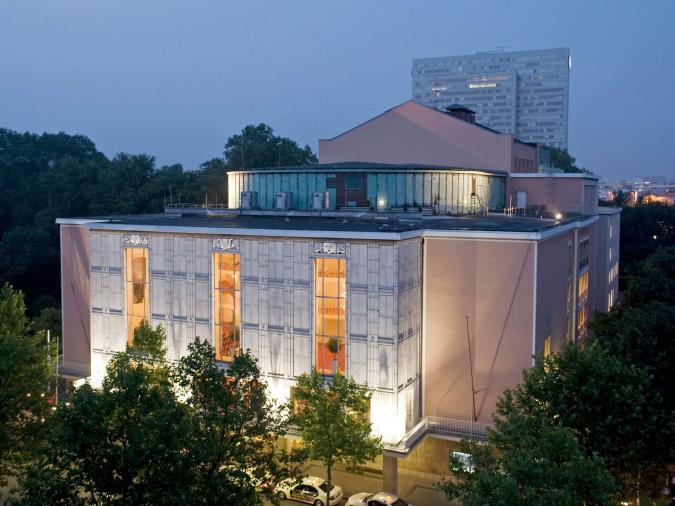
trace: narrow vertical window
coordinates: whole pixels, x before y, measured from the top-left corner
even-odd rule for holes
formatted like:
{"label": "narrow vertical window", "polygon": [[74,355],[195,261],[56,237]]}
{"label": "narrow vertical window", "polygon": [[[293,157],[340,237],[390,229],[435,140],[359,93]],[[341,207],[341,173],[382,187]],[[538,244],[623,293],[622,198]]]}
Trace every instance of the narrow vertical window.
{"label": "narrow vertical window", "polygon": [[577,330],[579,338],[584,337],[586,332],[587,314],[587,304],[584,304],[579,307],[577,314]]}
{"label": "narrow vertical window", "polygon": [[578,301],[582,301],[588,296],[589,280],[589,271],[587,270],[579,276],[578,281]]}
{"label": "narrow vertical window", "polygon": [[315,325],[316,355],[316,370],[325,374],[345,373],[345,339],[346,325],[345,321],[346,309],[345,260],[336,258],[317,258],[315,262]]}
{"label": "narrow vertical window", "polygon": [[551,352],[551,337],[549,336],[545,339],[544,344],[544,358],[548,358],[550,356]]}
{"label": "narrow vertical window", "polygon": [[214,253],[214,344],[216,356],[216,360],[225,361],[231,361],[240,348],[240,334],[241,330],[240,311],[240,254],[226,253]]}
{"label": "narrow vertical window", "polygon": [[145,248],[125,248],[125,279],[127,322],[127,343],[129,347],[133,346],[134,332],[143,322],[149,320],[149,294],[148,271],[148,250]]}

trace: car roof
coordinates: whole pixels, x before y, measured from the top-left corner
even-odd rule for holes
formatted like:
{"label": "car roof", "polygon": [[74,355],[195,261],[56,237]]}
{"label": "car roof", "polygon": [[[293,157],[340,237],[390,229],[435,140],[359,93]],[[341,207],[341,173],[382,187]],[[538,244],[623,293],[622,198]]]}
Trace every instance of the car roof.
{"label": "car roof", "polygon": [[325,480],[319,477],[312,476],[308,476],[304,478],[303,479],[303,484],[308,484],[312,485],[316,487],[320,487],[325,481]]}
{"label": "car roof", "polygon": [[369,499],[371,500],[376,500],[383,503],[388,504],[392,504],[400,498],[394,494],[386,492],[379,492]]}

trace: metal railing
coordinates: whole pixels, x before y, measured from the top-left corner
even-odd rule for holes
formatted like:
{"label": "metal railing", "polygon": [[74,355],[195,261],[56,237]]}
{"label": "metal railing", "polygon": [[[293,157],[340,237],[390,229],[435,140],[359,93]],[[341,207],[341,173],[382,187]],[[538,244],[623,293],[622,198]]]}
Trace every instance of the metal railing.
{"label": "metal railing", "polygon": [[427,431],[444,435],[456,435],[464,437],[471,437],[484,440],[488,438],[488,429],[493,425],[484,423],[436,417],[427,417],[426,420]]}
{"label": "metal railing", "polygon": [[185,203],[167,203],[164,208],[173,209],[228,209],[227,204],[221,203],[213,204],[209,203],[207,204]]}
{"label": "metal railing", "polygon": [[395,445],[385,445],[385,449],[397,453],[407,453],[420,441],[428,434],[432,434],[457,438],[472,438],[481,441],[487,440],[488,434],[488,429],[492,427],[491,424],[437,417],[426,417],[415,426]]}

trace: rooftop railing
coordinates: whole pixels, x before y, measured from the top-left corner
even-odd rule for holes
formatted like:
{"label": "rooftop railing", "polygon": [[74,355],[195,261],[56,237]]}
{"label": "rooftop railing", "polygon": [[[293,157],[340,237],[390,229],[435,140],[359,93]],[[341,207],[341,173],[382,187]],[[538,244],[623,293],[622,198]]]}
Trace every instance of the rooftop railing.
{"label": "rooftop railing", "polygon": [[165,208],[172,209],[228,209],[227,205],[224,203],[218,203],[214,204],[210,203],[206,204],[186,203],[169,203],[165,204]]}

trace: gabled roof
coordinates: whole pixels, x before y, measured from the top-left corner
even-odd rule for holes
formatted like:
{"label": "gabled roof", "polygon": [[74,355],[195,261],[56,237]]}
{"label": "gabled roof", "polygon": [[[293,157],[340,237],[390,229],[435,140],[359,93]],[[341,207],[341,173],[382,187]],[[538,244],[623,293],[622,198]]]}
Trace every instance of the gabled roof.
{"label": "gabled roof", "polygon": [[[405,106],[411,105],[434,112],[445,117],[449,122],[458,121],[462,123],[472,125],[475,127],[488,131],[497,135],[512,135],[510,134],[506,134],[475,122],[470,122],[450,115],[439,110],[417,102],[413,100],[408,100],[383,112],[337,135],[331,138],[321,139],[319,140],[333,140],[357,129]],[[448,107],[457,106],[467,111],[474,113],[472,110],[458,104],[454,104]]]}

